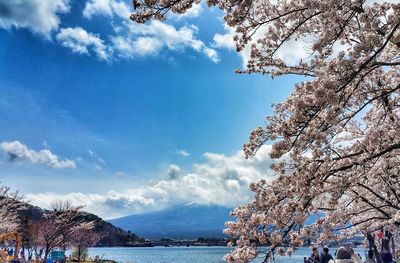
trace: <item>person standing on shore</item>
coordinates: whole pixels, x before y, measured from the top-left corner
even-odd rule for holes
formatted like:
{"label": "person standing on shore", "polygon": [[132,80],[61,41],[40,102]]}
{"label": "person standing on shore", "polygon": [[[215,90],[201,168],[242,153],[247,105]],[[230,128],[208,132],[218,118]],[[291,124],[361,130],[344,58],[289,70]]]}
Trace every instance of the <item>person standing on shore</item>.
{"label": "person standing on shore", "polygon": [[368,255],[367,255],[365,263],[375,263],[374,254],[374,253],[372,249],[371,249],[368,251]]}
{"label": "person standing on shore", "polygon": [[310,257],[309,256],[309,261],[315,263],[320,263],[321,261],[320,255],[318,250],[317,247],[312,247],[312,253]]}
{"label": "person standing on shore", "polygon": [[339,263],[355,263],[350,252],[347,248],[343,247],[341,247],[337,250],[336,255],[336,260],[331,260],[330,263],[332,262]]}
{"label": "person standing on shore", "polygon": [[324,246],[323,249],[323,251],[321,259],[321,263],[327,263],[331,260],[335,260],[334,259],[330,253],[329,255],[329,248],[326,246]]}
{"label": "person standing on shore", "polygon": [[394,261],[393,262],[393,257],[390,251],[385,251],[387,252],[383,252],[381,255],[381,258],[383,263],[393,263]]}
{"label": "person standing on shore", "polygon": [[349,251],[351,255],[352,260],[353,258],[354,263],[362,263],[362,260],[360,256],[355,253],[354,249],[350,247],[349,250]]}

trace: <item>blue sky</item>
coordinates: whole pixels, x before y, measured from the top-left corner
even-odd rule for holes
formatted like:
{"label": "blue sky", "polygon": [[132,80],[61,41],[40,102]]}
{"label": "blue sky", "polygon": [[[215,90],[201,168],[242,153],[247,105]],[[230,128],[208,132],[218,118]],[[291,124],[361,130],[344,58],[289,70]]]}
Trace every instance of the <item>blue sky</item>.
{"label": "blue sky", "polygon": [[268,169],[267,146],[261,153],[261,157],[246,161],[242,157],[240,150],[252,129],[263,124],[265,115],[272,113],[271,104],[281,101],[289,94],[295,79],[283,78],[272,80],[268,76],[234,74],[234,70],[242,67],[247,54],[237,54],[232,47],[230,30],[224,26],[221,12],[201,5],[193,8],[189,15],[181,18],[172,15],[167,21],[137,25],[125,18],[130,8],[130,1],[104,0],[72,1],[66,0],[26,0],[26,5],[0,0],[0,149],[0,180],[14,189],[19,190],[33,203],[47,207],[53,199],[68,198],[77,203],[86,203],[87,209],[107,218],[158,209],[182,202],[196,202],[230,206],[246,202],[252,197],[247,188],[249,181],[270,175]]}

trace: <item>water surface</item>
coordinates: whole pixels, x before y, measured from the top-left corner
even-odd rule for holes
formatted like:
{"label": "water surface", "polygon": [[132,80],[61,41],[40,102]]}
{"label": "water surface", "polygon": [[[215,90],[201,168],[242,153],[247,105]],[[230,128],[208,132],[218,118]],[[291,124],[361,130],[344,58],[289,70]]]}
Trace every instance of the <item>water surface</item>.
{"label": "water surface", "polygon": [[[111,248],[89,248],[89,255],[94,258],[97,254],[104,259],[109,259],[123,263],[202,263],[224,263],[223,256],[229,252],[232,248],[220,247],[159,247],[137,248],[115,247]],[[289,257],[276,256],[276,263],[285,263],[298,262],[303,263],[303,258],[310,255],[310,248],[299,248],[293,256]],[[365,258],[365,249],[356,249],[356,252]],[[261,263],[263,258],[258,258],[252,262],[257,263]],[[330,251],[332,255],[337,250],[331,247]]]}

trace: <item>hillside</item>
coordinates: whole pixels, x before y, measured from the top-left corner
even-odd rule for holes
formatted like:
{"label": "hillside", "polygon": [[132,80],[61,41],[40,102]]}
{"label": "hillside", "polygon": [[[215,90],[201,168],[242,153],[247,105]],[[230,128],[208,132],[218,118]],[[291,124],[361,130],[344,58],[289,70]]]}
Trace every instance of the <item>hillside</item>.
{"label": "hillside", "polygon": [[[93,214],[85,212],[80,212],[80,215],[83,219],[83,221],[94,222],[95,226],[95,232],[101,234],[104,238],[99,241],[97,245],[100,246],[129,246],[134,245],[141,240],[138,236],[130,232],[124,230],[115,226],[109,222],[105,221],[99,217]],[[49,211],[42,208],[25,203],[25,208],[20,211],[20,216],[23,222],[36,221],[42,219],[44,214]]]}
{"label": "hillside", "polygon": [[148,213],[132,215],[111,220],[109,222],[125,230],[129,230],[143,237],[151,239],[172,238],[194,239],[200,237],[216,237],[220,238],[227,237],[222,233],[225,221],[232,220],[229,215],[229,214],[232,209],[219,206],[210,206],[190,204],[191,205],[181,205],[159,211]]}

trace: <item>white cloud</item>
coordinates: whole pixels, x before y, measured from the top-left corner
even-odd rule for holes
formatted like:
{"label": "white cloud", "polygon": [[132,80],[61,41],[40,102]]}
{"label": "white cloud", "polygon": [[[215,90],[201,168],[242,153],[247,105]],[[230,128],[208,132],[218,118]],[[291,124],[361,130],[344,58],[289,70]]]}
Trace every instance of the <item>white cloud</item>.
{"label": "white cloud", "polygon": [[136,53],[144,56],[149,55],[153,55],[158,53],[162,47],[162,42],[156,38],[150,37],[139,37],[134,41],[132,42],[132,46],[136,48],[135,49]]}
{"label": "white cloud", "polygon": [[226,24],[224,24],[225,34],[222,34],[216,33],[213,38],[214,43],[213,46],[217,48],[224,48],[230,50],[235,50],[236,48],[235,42],[234,42],[233,38],[235,34],[235,32],[234,28],[230,27]]}
{"label": "white cloud", "polygon": [[[118,58],[131,59],[136,57],[153,56],[157,56],[165,50],[178,51],[190,48],[195,51],[203,54],[216,64],[220,60],[216,50],[208,46],[202,41],[197,38],[198,28],[193,25],[189,25],[178,28],[172,25],[159,21],[153,20],[149,23],[145,24],[139,24],[128,20],[130,13],[130,6],[126,3],[122,1],[112,0],[91,0],[87,2],[83,11],[83,16],[90,20],[94,15],[99,15],[113,18],[117,16],[120,20],[112,24],[117,35],[109,35],[110,41],[108,44],[108,49],[113,51],[113,57]],[[194,5],[185,16],[188,17],[194,17],[200,14],[201,10],[201,5]],[[181,16],[176,15],[177,18]]]}
{"label": "white cloud", "polygon": [[169,179],[174,180],[178,179],[182,172],[181,168],[179,166],[175,165],[171,164],[173,165],[169,165],[167,173]]}
{"label": "white cloud", "polygon": [[107,164],[106,163],[105,160],[100,157],[95,151],[91,149],[87,149],[88,154],[94,162],[94,170],[99,170],[97,171],[103,170],[103,165]]}
{"label": "white cloud", "polygon": [[129,6],[125,3],[121,1],[109,0],[91,0],[87,2],[83,11],[83,16],[88,19],[92,18],[92,16],[96,15],[100,15],[107,16],[111,17],[115,15],[119,16],[119,17],[128,19],[130,15],[130,10]]}
{"label": "white cloud", "polygon": [[220,61],[219,56],[216,50],[213,49],[208,47],[203,47],[203,51],[209,59],[213,61],[214,63],[218,63]]}
{"label": "white cloud", "polygon": [[11,162],[20,160],[24,160],[39,164],[44,164],[49,167],[59,169],[68,168],[75,169],[76,165],[73,160],[65,159],[63,160],[59,157],[51,152],[50,150],[44,149],[39,151],[35,151],[30,149],[25,145],[18,141],[11,142],[3,142],[0,144],[0,148],[3,152],[7,154]]}
{"label": "white cloud", "polygon": [[[300,37],[296,40],[290,40],[283,44],[273,57],[281,59],[290,65],[293,65],[297,63],[301,60],[306,60],[310,55],[310,51],[313,43],[313,39],[309,36]],[[234,29],[230,27],[225,24],[224,26],[225,30],[225,34],[215,34],[213,38],[213,47],[227,49],[232,51],[236,50],[236,46],[233,40],[236,33]],[[251,44],[257,44],[257,40],[264,37],[264,35],[267,29],[266,27],[261,27],[252,37],[252,41],[248,44],[245,47],[239,54],[241,56],[243,63],[243,68],[246,68],[248,60],[250,59],[251,51]]]}
{"label": "white cloud", "polygon": [[128,211],[140,212],[145,211],[150,207],[155,207],[155,199],[149,199],[130,191],[126,191],[123,193],[114,191],[110,191],[103,194],[86,194],[78,192],[73,192],[66,194],[60,194],[49,192],[34,194],[27,194],[25,199],[29,202],[40,207],[51,209],[51,203],[55,200],[69,200],[76,205],[85,205],[85,211],[92,212],[106,219],[114,218],[114,217],[122,215]]}
{"label": "white cloud", "polygon": [[156,20],[152,20],[149,24],[143,24],[131,23],[127,25],[129,30],[126,37],[130,38],[141,37],[150,37],[156,39],[160,42],[159,49],[166,48],[170,50],[182,50],[188,47],[198,52],[203,53],[215,63],[219,61],[218,55],[215,50],[208,47],[200,40],[195,37],[198,29],[195,25],[184,26],[178,29],[176,29],[173,25],[169,25],[162,22]]}
{"label": "white cloud", "polygon": [[[282,45],[281,47],[276,53],[275,57],[281,59],[290,65],[294,65],[301,61],[302,60],[306,60],[310,58],[312,46],[314,41],[313,40],[311,36],[303,36],[301,37],[300,37],[296,40],[292,39]],[[249,57],[250,55],[250,51],[248,55]]]}
{"label": "white cloud", "polygon": [[196,51],[204,54],[215,63],[219,61],[218,53],[213,49],[205,45],[201,40],[197,39],[195,35],[198,31],[197,27],[193,25],[184,26],[178,29],[171,25],[155,20],[154,20],[147,24],[141,24],[130,22],[125,24],[125,28],[124,32],[121,32],[121,28],[118,28],[120,35],[116,37],[112,37],[113,49],[117,56],[122,57],[128,57],[152,55],[159,54],[162,50],[167,49],[173,51],[178,51],[186,48],[190,48]]}
{"label": "white cloud", "polygon": [[90,54],[89,50],[95,53],[100,59],[104,60],[108,60],[111,54],[111,50],[105,45],[103,40],[97,35],[88,32],[84,29],[80,27],[70,28],[62,28],[56,36],[57,41],[63,46],[71,49],[75,53],[81,54],[85,54],[89,55]]}
{"label": "white cloud", "polygon": [[[70,49],[74,53],[86,55],[95,54],[100,60],[109,61],[120,58],[127,59],[148,56],[157,56],[166,50],[173,51],[181,51],[185,49],[190,49],[203,54],[216,64],[219,60],[218,54],[216,50],[208,46],[202,41],[197,38],[198,28],[193,25],[184,26],[179,28],[159,21],[153,21],[148,24],[138,24],[129,20],[132,7],[126,1],[110,0],[87,0],[83,12],[85,18],[90,19],[96,15],[100,15],[115,19],[112,24],[115,34],[108,34],[104,40],[97,34],[90,32],[79,26],[73,27],[59,28],[60,22],[59,14],[66,13],[70,11],[70,0],[16,0],[12,1],[6,0],[0,0],[0,27],[7,29],[16,28],[26,28],[51,40],[53,32],[58,32],[54,35],[59,44]],[[194,5],[184,17],[194,17],[199,15],[202,9],[201,5]]]}
{"label": "white cloud", "polygon": [[130,58],[142,56],[157,55],[162,50],[163,44],[159,39],[152,37],[140,37],[136,39],[131,39],[125,36],[115,36],[117,37],[112,37],[113,49],[118,57],[125,58]]}
{"label": "white cloud", "polygon": [[101,216],[106,219],[109,219],[121,215],[121,211],[128,211],[134,209],[136,211],[145,211],[146,208],[154,206],[154,200],[145,198],[132,192],[126,192],[124,197],[120,192],[110,191],[104,194],[86,194],[77,192],[73,192],[63,195],[50,192],[35,194],[26,194],[26,200],[31,203],[46,208],[51,208],[51,202],[55,200],[69,200],[74,204],[85,204],[85,211],[93,212]]}
{"label": "white cloud", "polygon": [[60,22],[59,14],[66,13],[70,11],[70,0],[0,0],[0,27],[7,29],[16,28],[24,28],[28,29],[49,39],[50,39],[52,32],[58,29]]}
{"label": "white cloud", "polygon": [[190,156],[190,153],[185,150],[181,149],[182,150],[178,150],[176,153],[181,156],[183,157],[187,157]]}
{"label": "white cloud", "polygon": [[271,146],[263,146],[254,158],[245,160],[242,150],[231,156],[226,156],[221,154],[209,153],[204,154],[205,162],[194,165],[192,171],[188,173],[184,173],[179,166],[171,165],[167,168],[168,178],[157,182],[142,184],[130,189],[122,189],[101,194],[70,193],[65,195],[59,195],[54,193],[32,194],[27,195],[28,199],[32,201],[34,204],[46,207],[55,199],[66,198],[70,199],[77,204],[85,204],[87,210],[108,218],[154,210],[176,204],[182,203],[215,204],[230,207],[245,203],[253,198],[253,194],[249,189],[249,183],[263,179],[271,180],[273,173],[269,168],[272,162],[268,155]]}

